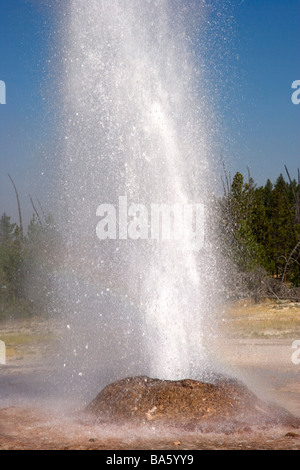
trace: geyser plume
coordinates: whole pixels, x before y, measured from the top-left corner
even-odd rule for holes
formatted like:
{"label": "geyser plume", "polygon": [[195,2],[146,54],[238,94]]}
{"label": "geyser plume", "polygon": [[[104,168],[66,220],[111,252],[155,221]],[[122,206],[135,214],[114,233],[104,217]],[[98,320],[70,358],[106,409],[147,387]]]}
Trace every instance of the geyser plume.
{"label": "geyser plume", "polygon": [[[151,204],[182,207],[193,204],[209,205],[209,192],[212,113],[204,98],[206,94],[204,70],[196,69],[190,47],[191,37],[197,31],[186,31],[192,16],[189,5],[182,1],[69,0],[66,10],[62,42],[63,98],[61,114],[63,135],[61,165],[61,222],[66,248],[63,254],[63,271],[57,274],[59,299],[66,318],[66,350],[72,351],[70,356],[62,357],[66,366],[70,365],[74,378],[94,371],[110,380],[140,373],[164,379],[199,377],[209,367],[204,341],[205,335],[212,326],[211,299],[216,300],[213,285],[215,277],[207,232],[204,227],[206,244],[196,249],[190,237],[177,237],[173,217],[174,241],[151,239]],[[116,208],[116,239],[100,239],[96,237],[97,209],[103,203]],[[137,236],[120,236],[119,197],[127,198],[128,206],[135,204],[135,217],[129,211],[127,223],[135,223]],[[142,235],[142,207],[147,209],[148,236]],[[206,20],[202,3],[197,5],[198,19]],[[198,48],[201,55],[201,24],[198,20]],[[205,220],[198,221],[203,229]]]}

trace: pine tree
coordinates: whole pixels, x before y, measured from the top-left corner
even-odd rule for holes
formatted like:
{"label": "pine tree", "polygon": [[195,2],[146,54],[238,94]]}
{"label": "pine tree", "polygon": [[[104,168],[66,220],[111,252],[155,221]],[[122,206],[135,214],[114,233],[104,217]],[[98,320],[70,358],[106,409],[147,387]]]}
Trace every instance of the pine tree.
{"label": "pine tree", "polygon": [[7,216],[4,212],[0,220],[0,245],[6,245],[12,242],[14,238],[15,228],[16,230],[16,224],[10,222],[11,218],[11,217]]}

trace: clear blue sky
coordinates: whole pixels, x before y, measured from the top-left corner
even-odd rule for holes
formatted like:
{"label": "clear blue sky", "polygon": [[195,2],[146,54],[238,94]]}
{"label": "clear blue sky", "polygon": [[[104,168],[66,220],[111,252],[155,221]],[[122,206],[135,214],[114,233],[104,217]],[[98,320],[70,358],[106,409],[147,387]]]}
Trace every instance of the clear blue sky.
{"label": "clear blue sky", "polygon": [[[228,165],[231,172],[240,171],[246,174],[246,167],[250,167],[252,175],[258,184],[264,184],[267,178],[274,180],[287,166],[294,177],[300,164],[300,105],[296,106],[291,103],[291,85],[294,80],[300,80],[300,56],[299,52],[300,38],[300,0],[226,0],[218,2],[224,6],[228,5],[228,15],[232,15],[230,32],[220,30],[216,40],[216,49],[224,51],[224,37],[228,44],[229,55],[214,58],[218,61],[218,71],[215,75],[216,102],[221,112],[224,125],[224,141],[221,146],[224,157],[228,159]],[[54,35],[53,18],[57,3],[63,4],[65,0],[0,0],[0,80],[6,81],[7,105],[0,105],[0,215],[5,211],[16,219],[16,208],[14,192],[7,176],[9,172],[18,186],[24,212],[29,215],[32,211],[27,195],[35,196],[43,185],[43,168],[41,156],[46,153],[50,159],[55,145],[52,128],[56,124],[51,119],[48,95],[48,73],[51,69],[52,41]],[[43,194],[37,194],[42,200]],[[52,99],[55,103],[55,92]]]}
{"label": "clear blue sky", "polygon": [[[234,80],[238,95],[238,100],[236,109],[231,108],[227,116],[226,122],[235,119],[234,126],[237,142],[234,166],[242,171],[248,164],[256,181],[262,185],[267,177],[273,181],[284,169],[284,164],[288,166],[292,174],[296,176],[296,171],[300,166],[300,105],[296,106],[291,103],[291,83],[300,78],[300,55],[299,51],[300,41],[300,0],[245,0],[236,7],[236,46],[239,59],[235,72]],[[239,86],[239,74],[241,78],[241,86]]]}

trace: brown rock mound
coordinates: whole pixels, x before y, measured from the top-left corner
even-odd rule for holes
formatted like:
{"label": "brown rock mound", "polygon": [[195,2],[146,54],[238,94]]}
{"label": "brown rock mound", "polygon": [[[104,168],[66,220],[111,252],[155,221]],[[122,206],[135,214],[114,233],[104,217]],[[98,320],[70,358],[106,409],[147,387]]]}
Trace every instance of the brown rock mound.
{"label": "brown rock mound", "polygon": [[192,430],[198,429],[204,431],[218,431],[244,429],[251,425],[284,424],[298,426],[298,421],[286,411],[261,401],[243,385],[236,381],[221,378],[212,383],[204,383],[193,380],[167,381],[142,376],[138,377],[126,378],[105,387],[87,407],[87,411],[93,414],[102,421],[116,421],[120,422],[129,421],[142,423],[157,422],[172,426],[181,427]]}

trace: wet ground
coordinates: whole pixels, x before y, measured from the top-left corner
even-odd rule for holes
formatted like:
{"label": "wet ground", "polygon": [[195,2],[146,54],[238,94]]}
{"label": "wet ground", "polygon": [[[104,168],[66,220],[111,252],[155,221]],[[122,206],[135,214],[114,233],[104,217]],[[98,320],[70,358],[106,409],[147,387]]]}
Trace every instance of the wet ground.
{"label": "wet ground", "polygon": [[241,449],[300,450],[300,429],[278,427],[262,429],[256,429],[227,433],[192,433],[154,426],[146,426],[99,425],[79,415],[75,418],[70,415],[61,416],[57,413],[41,410],[37,408],[9,407],[0,410],[0,449],[5,450],[72,450],[168,450]]}
{"label": "wet ground", "polygon": [[[150,449],[154,450],[231,449],[300,449],[300,430],[298,426],[281,423],[256,426],[246,426],[242,429],[232,429],[220,433],[217,428],[213,433],[165,426],[150,420],[142,425],[137,424],[100,422],[83,412],[87,403],[74,402],[65,395],[62,400],[57,400],[49,381],[50,360],[43,348],[43,342],[22,341],[18,347],[16,340],[13,350],[8,346],[7,364],[0,366],[0,449],[86,449],[133,450]],[[293,338],[271,338],[266,339],[238,338],[222,339],[215,351],[215,357],[219,362],[230,365],[235,374],[259,397],[286,409],[296,417],[300,418],[300,366],[292,362],[292,348]],[[20,326],[1,325],[0,334],[9,344],[9,335],[20,331]],[[21,329],[25,336],[27,327],[23,325]],[[45,325],[41,325],[37,330],[45,331]]]}

